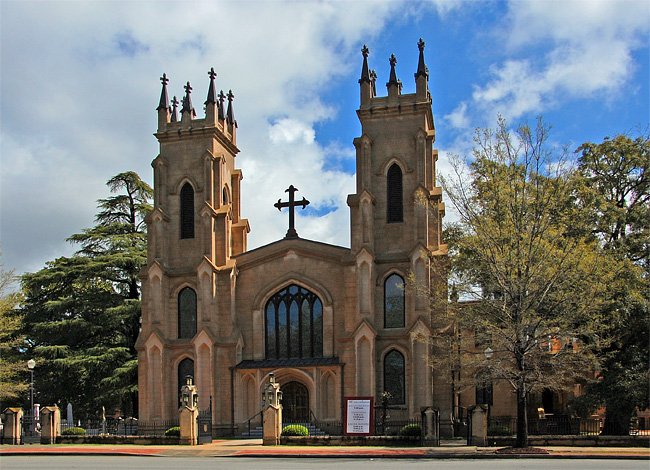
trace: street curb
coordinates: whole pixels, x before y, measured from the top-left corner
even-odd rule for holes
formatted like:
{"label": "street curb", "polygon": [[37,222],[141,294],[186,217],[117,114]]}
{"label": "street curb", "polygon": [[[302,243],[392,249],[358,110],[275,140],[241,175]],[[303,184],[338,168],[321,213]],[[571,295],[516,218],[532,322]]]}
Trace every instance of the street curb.
{"label": "street curb", "polygon": [[248,454],[235,454],[221,457],[230,457],[245,458],[249,457],[260,458],[327,458],[334,459],[338,458],[355,459],[399,459],[450,460],[472,460],[495,459],[560,459],[583,460],[650,460],[650,456],[640,455],[613,455],[591,454],[580,455],[570,454],[469,454],[440,454],[418,455],[398,454],[394,455],[386,454],[285,454],[246,453]]}
{"label": "street curb", "polygon": [[[193,455],[189,451],[187,457],[212,458],[234,457],[239,458],[312,458],[339,459],[343,458],[350,459],[391,459],[464,460],[503,459],[551,459],[556,460],[560,459],[567,460],[650,460],[650,455],[602,454],[504,454],[488,453],[466,454],[459,453],[405,454],[355,454],[339,453],[335,454],[287,453],[253,453],[221,455],[207,455],[199,456]],[[58,452],[49,451],[4,452],[0,452],[0,457],[11,456],[36,456],[40,455],[49,456],[63,455],[78,456],[119,456],[142,457],[177,457],[181,455],[165,455],[165,450],[155,453],[117,452],[95,452],[91,451],[85,452],[74,451],[70,452]]]}

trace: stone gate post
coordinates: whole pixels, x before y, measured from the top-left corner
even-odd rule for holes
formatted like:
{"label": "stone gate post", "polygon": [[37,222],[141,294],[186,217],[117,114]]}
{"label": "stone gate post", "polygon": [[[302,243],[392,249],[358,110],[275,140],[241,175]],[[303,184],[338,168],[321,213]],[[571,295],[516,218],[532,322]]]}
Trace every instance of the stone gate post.
{"label": "stone gate post", "polygon": [[42,407],[40,416],[41,430],[41,444],[56,444],[57,437],[61,436],[61,416],[60,409],[56,406]]}
{"label": "stone gate post", "polygon": [[470,428],[468,431],[468,444],[483,447],[487,446],[487,429],[488,405],[476,405],[468,408],[468,412],[470,415]]}
{"label": "stone gate post", "polygon": [[439,410],[433,408],[433,407],[428,406],[421,409],[422,432],[422,446],[440,446],[439,417]]}
{"label": "stone gate post", "polygon": [[4,441],[9,444],[18,445],[22,443],[22,422],[23,412],[22,408],[7,408],[4,412],[5,417],[4,426]]}
{"label": "stone gate post", "polygon": [[274,374],[270,373],[270,382],[265,387],[263,394],[263,401],[264,405],[263,412],[263,445],[279,445],[282,428],[282,404],[281,406],[282,393],[280,390],[280,385],[276,383]]}
{"label": "stone gate post", "polygon": [[186,385],[181,388],[181,406],[179,410],[180,440],[180,445],[197,445],[198,441],[198,429],[197,424],[198,410],[197,406],[198,402],[198,395],[196,386],[192,382],[192,378],[188,376]]}

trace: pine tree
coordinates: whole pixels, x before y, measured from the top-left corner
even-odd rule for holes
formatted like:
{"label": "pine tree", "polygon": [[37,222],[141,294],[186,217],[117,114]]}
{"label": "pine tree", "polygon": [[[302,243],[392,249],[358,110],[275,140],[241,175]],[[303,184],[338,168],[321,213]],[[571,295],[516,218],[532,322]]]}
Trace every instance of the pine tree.
{"label": "pine tree", "polygon": [[137,274],[146,261],[146,229],[144,218],[151,207],[152,190],[135,172],[117,174],[106,183],[114,196],[99,200],[95,226],[69,237],[68,241],[79,244],[80,248],[72,258],[62,257],[48,263],[44,269],[32,274],[25,274],[22,279],[24,296],[25,334],[35,355],[39,357],[35,372],[38,396],[41,402],[65,407],[69,401],[86,416],[96,413],[104,406],[107,410],[118,409],[127,414],[137,414],[137,356],[135,345],[139,329],[140,307],[140,285]]}
{"label": "pine tree", "polygon": [[0,261],[0,410],[10,405],[20,405],[23,401],[23,393],[27,390],[28,386],[25,373],[27,369],[26,360],[21,353],[25,346],[24,338],[20,333],[22,322],[22,316],[20,311],[16,309],[22,298],[21,293],[12,289],[15,279],[13,270],[5,271]]}

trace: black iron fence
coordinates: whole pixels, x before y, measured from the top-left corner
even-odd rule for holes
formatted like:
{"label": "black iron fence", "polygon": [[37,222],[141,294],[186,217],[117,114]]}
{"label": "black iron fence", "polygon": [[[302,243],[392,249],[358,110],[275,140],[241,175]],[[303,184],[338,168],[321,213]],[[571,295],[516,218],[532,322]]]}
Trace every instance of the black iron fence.
{"label": "black iron fence", "polygon": [[[528,422],[528,435],[598,435],[602,433],[603,429],[603,421],[597,418],[575,418],[564,415],[554,415],[539,419],[530,419]],[[499,417],[491,416],[488,425],[488,435],[495,436],[515,435],[517,431],[517,417]],[[635,434],[635,431],[631,425],[630,429],[617,430],[616,435],[629,434]]]}
{"label": "black iron fence", "polygon": [[135,436],[162,436],[170,428],[179,426],[179,419],[166,420],[141,421],[135,418],[116,419],[108,418],[106,420],[94,419],[76,420],[72,422],[65,420],[61,420],[61,431],[74,427],[78,427],[82,428],[86,431],[86,435],[112,435]]}
{"label": "black iron fence", "polygon": [[[385,408],[376,407],[374,411],[373,435],[378,436],[399,436],[403,428],[409,425],[417,425],[421,426],[421,421],[420,417],[409,417],[407,408]],[[344,435],[344,425],[343,421],[325,419],[321,420],[317,419],[310,412],[311,418],[311,423],[326,435],[330,435],[339,436]]]}

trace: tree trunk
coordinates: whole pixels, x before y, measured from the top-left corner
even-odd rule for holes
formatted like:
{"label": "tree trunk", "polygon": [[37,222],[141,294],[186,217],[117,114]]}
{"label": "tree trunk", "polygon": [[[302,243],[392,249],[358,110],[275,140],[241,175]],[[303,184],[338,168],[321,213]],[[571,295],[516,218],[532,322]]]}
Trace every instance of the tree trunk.
{"label": "tree trunk", "polygon": [[523,448],[524,447],[528,447],[528,436],[527,413],[527,393],[523,387],[519,387],[517,391],[517,434],[515,447]]}
{"label": "tree trunk", "polygon": [[612,406],[608,404],[606,410],[604,426],[603,425],[602,435],[609,435],[616,436],[629,435],[630,422],[635,408],[628,408]]}

